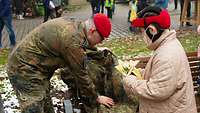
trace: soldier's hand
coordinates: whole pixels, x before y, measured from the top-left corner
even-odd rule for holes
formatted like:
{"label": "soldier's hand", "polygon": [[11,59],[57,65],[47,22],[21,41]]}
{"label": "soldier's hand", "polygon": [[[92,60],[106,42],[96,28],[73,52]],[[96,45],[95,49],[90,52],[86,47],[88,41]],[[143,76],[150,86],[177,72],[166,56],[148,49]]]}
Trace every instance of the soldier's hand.
{"label": "soldier's hand", "polygon": [[113,106],[114,104],[114,103],[113,99],[105,96],[98,96],[97,101],[99,103],[104,105],[109,108]]}

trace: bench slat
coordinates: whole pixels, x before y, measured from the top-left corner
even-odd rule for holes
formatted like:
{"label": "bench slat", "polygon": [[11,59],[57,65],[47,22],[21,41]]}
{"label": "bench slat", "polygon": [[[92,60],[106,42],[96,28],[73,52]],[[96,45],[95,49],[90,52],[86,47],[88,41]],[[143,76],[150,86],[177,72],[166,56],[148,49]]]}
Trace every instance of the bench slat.
{"label": "bench slat", "polygon": [[193,81],[197,81],[198,77],[199,76],[192,76]]}
{"label": "bench slat", "polygon": [[200,61],[191,61],[193,62],[189,62],[190,67],[193,66],[200,66]]}
{"label": "bench slat", "polygon": [[195,86],[194,84],[194,91],[198,91],[199,86]]}
{"label": "bench slat", "polygon": [[188,60],[189,62],[194,61],[199,61],[200,59],[199,57],[198,59],[195,55],[195,57],[188,57]]}
{"label": "bench slat", "polygon": [[192,66],[194,67],[190,67],[191,71],[199,71],[200,70],[199,66]]}
{"label": "bench slat", "polygon": [[192,74],[192,76],[199,76],[200,75],[200,71],[193,71]]}
{"label": "bench slat", "polygon": [[185,54],[188,56],[197,56],[197,52],[189,52]]}

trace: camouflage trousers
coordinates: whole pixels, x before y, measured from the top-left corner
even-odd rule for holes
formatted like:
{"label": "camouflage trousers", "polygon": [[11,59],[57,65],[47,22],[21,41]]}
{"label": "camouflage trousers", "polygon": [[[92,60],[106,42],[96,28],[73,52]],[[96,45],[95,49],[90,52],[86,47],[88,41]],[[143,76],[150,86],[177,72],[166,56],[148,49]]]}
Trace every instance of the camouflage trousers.
{"label": "camouflage trousers", "polygon": [[44,80],[40,79],[45,75],[35,75],[35,78],[33,74],[26,74],[25,76],[20,74],[16,73],[14,75],[8,73],[10,81],[16,93],[17,97],[18,98],[21,110],[22,113],[54,113],[53,105],[50,96],[50,84],[49,80]]}

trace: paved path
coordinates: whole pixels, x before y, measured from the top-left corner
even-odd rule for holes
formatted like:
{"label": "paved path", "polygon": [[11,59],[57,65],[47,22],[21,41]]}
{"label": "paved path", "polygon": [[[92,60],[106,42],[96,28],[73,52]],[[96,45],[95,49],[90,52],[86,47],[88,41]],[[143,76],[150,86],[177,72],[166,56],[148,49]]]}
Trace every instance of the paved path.
{"label": "paved path", "polygon": [[[16,37],[16,41],[18,42],[27,34],[37,26],[42,23],[43,19],[42,21],[42,18],[27,18],[23,20],[18,20],[14,19],[13,21],[13,25]],[[3,33],[2,41],[3,47],[9,47],[9,43],[10,45],[8,34],[6,30],[4,28]]]}
{"label": "paved path", "polygon": [[[113,19],[111,20],[113,24],[112,30],[111,37],[130,37],[134,35],[134,34],[129,31],[129,23],[127,22],[128,10],[128,6],[124,4],[117,4],[116,7],[115,14],[113,15]],[[13,24],[16,36],[16,38],[18,42],[28,33],[37,26],[42,23],[43,19],[42,17],[38,18],[27,18],[23,20],[15,20],[14,18]],[[89,4],[86,4],[81,10],[71,13],[65,13],[64,16],[67,16],[68,18],[75,17],[73,18],[78,18],[82,20],[84,20],[90,17],[91,17],[91,9]],[[169,10],[171,15],[172,23],[172,28],[178,29],[179,27],[179,23],[180,7],[177,11],[173,11],[173,4],[172,4],[170,5],[169,6]],[[8,47],[9,45],[9,40],[7,32],[6,33],[4,28],[2,41],[4,47]],[[106,10],[105,11],[106,13]]]}

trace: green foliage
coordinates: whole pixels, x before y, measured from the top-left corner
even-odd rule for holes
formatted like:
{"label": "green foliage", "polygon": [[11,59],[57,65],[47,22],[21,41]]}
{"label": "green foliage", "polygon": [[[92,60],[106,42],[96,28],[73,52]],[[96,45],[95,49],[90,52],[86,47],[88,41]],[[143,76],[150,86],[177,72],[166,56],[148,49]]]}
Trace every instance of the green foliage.
{"label": "green foliage", "polygon": [[118,58],[122,59],[126,59],[131,57],[140,56],[145,56],[149,55],[151,51],[150,51],[147,49],[145,44],[143,40],[141,39],[137,39],[137,40],[130,38],[114,38],[112,39],[107,41],[100,45],[98,46],[104,46],[110,48],[118,57]]}
{"label": "green foliage", "polygon": [[36,14],[39,16],[43,16],[44,14],[44,6],[43,5],[40,5],[36,6]]}
{"label": "green foliage", "polygon": [[141,39],[137,39],[137,40],[130,38],[113,38],[113,39],[106,41],[102,44],[98,46],[104,46],[109,48],[117,55],[119,59],[128,59],[132,57],[139,56],[145,56],[149,55],[151,51],[150,51],[147,49],[145,44],[143,40]]}
{"label": "green foliage", "polygon": [[200,43],[200,35],[199,35],[196,33],[192,33],[188,35],[183,37],[184,38],[180,38],[181,43],[183,46],[186,52],[187,51],[188,52],[197,51],[198,46]]}
{"label": "green foliage", "polygon": [[8,51],[10,50],[5,49],[4,50],[0,52],[0,65],[3,65],[7,63]]}

